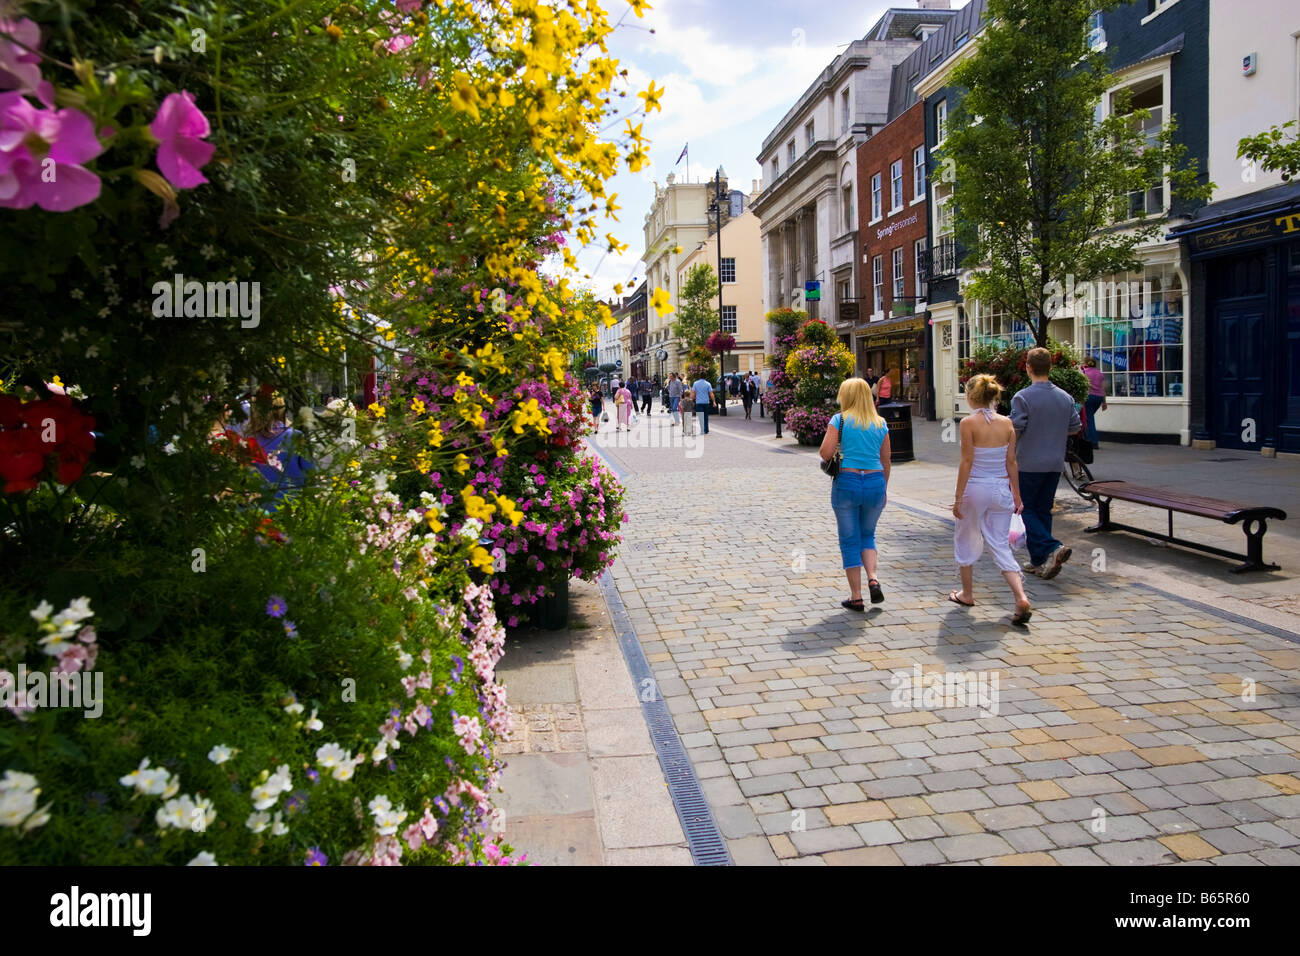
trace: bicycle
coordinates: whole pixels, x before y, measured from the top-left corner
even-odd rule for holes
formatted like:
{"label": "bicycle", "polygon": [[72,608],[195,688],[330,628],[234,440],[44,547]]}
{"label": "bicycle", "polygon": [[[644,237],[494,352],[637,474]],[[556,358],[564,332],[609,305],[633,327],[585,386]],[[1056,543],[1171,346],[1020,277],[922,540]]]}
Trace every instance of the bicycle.
{"label": "bicycle", "polygon": [[1097,494],[1085,490],[1085,486],[1094,480],[1093,476],[1088,466],[1079,455],[1078,447],[1079,435],[1073,435],[1068,439],[1065,460],[1065,466],[1062,472],[1062,477],[1075,493],[1088,502],[1095,503],[1098,498]]}

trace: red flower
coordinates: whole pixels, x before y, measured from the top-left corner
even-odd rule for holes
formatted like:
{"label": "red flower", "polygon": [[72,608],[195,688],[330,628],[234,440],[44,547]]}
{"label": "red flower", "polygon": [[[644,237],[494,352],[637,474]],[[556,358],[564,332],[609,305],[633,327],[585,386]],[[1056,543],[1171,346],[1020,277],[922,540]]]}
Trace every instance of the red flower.
{"label": "red flower", "polygon": [[55,395],[48,398],[24,404],[12,396],[0,396],[0,476],[5,480],[4,493],[12,493],[32,490],[37,487],[48,457],[54,455],[54,478],[61,484],[71,484],[80,478],[94,450],[94,419],[81,413],[71,398],[64,395]]}

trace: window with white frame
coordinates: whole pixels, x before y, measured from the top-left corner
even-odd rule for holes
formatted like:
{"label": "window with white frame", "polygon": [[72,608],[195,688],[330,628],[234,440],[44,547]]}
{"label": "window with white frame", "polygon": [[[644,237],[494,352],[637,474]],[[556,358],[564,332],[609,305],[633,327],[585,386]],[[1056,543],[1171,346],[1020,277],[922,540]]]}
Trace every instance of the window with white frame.
{"label": "window with white frame", "polygon": [[847,88],[841,92],[841,132],[842,134],[848,131],[850,124],[850,93]]}
{"label": "window with white frame", "polygon": [[928,285],[925,262],[925,255],[927,247],[927,240],[923,238],[914,242],[915,284],[915,294],[920,299],[926,299],[928,295]]}
{"label": "window with white frame", "polygon": [[843,228],[845,232],[849,232],[855,228],[856,224],[854,213],[853,196],[853,186],[850,184],[842,187],[842,198]]}
{"label": "window with white frame", "polygon": [[772,175],[774,180],[779,177],[780,171],[780,167],[779,158],[774,157],[772,161]]}
{"label": "window with white frame", "polygon": [[951,201],[953,190],[953,184],[940,182],[933,183],[934,196],[933,211],[934,235],[940,237],[953,235],[954,227],[953,209]]}
{"label": "window with white frame", "polygon": [[892,162],[890,167],[891,187],[891,214],[901,209],[903,204],[903,186],[902,159]]}
{"label": "window with white frame", "polygon": [[[1131,97],[1129,106],[1132,111],[1146,110],[1146,118],[1134,117],[1133,124],[1140,134],[1144,143],[1139,146],[1156,146],[1164,124],[1165,105],[1164,100],[1165,93],[1163,76],[1154,76],[1137,82],[1125,88]],[[1160,215],[1166,211],[1166,198],[1163,180],[1142,191],[1135,191],[1128,195],[1127,218],[1135,218],[1144,215]],[[1118,108],[1117,101],[1120,91],[1116,90],[1109,96],[1109,105],[1112,112]]]}
{"label": "window with white frame", "polygon": [[795,142],[792,138],[787,145],[787,166],[793,166],[796,156],[796,151]]}
{"label": "window with white frame", "polygon": [[1101,51],[1107,48],[1106,34],[1103,28],[1103,16],[1101,11],[1095,11],[1089,17],[1086,26],[1088,46],[1090,50]]}
{"label": "window with white frame", "polygon": [[733,257],[722,257],[720,265],[720,281],[723,283],[732,283],[736,282],[736,259]]}
{"label": "window with white frame", "polygon": [[871,183],[871,221],[874,222],[882,218],[882,189],[881,174],[877,173],[872,176]]}
{"label": "window with white frame", "polygon": [[737,307],[724,305],[721,308],[721,313],[722,331],[730,333],[734,333],[738,330],[737,317]]}
{"label": "window with white frame", "polygon": [[1027,322],[999,309],[987,307],[978,300],[967,299],[965,309],[969,330],[969,338],[972,349],[984,346],[1024,348],[1034,347],[1036,341],[1034,331]]}
{"label": "window with white frame", "polygon": [[814,121],[809,121],[805,126],[806,148],[811,149],[815,141],[815,130]]}
{"label": "window with white frame", "polygon": [[873,300],[874,310],[878,312],[883,310],[883,291],[884,287],[883,258],[880,254],[872,259],[873,279],[873,286],[874,298]]}
{"label": "window with white frame", "polygon": [[904,263],[904,251],[901,246],[892,250],[893,282],[893,297],[897,299],[905,296]]}
{"label": "window with white frame", "polygon": [[913,201],[918,201],[926,196],[926,162],[924,144],[915,148],[913,152],[914,180],[914,186]]}
{"label": "window with white frame", "polygon": [[1084,355],[1095,359],[1108,396],[1133,398],[1162,397],[1183,398],[1184,331],[1183,288],[1179,274],[1171,264],[1151,265],[1142,272],[1117,274],[1076,289],[1073,311],[1081,334]]}
{"label": "window with white frame", "polygon": [[940,144],[946,139],[947,125],[947,107],[946,100],[941,100],[935,106],[934,110],[936,146]]}

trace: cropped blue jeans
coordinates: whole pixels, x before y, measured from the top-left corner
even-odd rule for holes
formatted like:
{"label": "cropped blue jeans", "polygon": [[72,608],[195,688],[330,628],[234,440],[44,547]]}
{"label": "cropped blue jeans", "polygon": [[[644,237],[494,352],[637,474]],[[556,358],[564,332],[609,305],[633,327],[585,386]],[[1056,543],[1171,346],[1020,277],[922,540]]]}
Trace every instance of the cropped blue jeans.
{"label": "cropped blue jeans", "polygon": [[862,566],[862,551],[876,550],[875,533],[877,523],[886,503],[886,481],[883,471],[870,472],[841,472],[832,482],[831,503],[836,519],[839,544],[844,569]]}

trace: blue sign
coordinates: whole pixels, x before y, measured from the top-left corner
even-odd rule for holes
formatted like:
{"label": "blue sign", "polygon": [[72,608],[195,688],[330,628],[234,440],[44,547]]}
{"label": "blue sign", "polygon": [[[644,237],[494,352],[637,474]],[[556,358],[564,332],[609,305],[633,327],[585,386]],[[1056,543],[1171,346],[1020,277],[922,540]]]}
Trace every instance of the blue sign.
{"label": "blue sign", "polygon": [[805,282],[804,286],[805,294],[805,299],[809,301],[816,301],[820,300],[820,280],[811,280]]}

